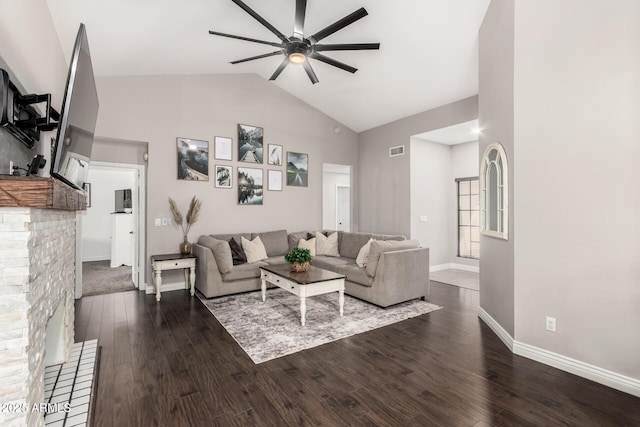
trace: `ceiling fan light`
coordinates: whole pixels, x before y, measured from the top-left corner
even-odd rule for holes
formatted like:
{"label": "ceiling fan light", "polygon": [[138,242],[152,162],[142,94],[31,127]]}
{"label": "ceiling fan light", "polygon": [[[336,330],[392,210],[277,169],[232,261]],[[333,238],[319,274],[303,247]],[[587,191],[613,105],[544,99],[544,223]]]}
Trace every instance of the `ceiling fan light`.
{"label": "ceiling fan light", "polygon": [[298,52],[293,52],[289,54],[288,58],[291,63],[297,64],[301,64],[305,62],[306,61],[306,57],[304,53]]}

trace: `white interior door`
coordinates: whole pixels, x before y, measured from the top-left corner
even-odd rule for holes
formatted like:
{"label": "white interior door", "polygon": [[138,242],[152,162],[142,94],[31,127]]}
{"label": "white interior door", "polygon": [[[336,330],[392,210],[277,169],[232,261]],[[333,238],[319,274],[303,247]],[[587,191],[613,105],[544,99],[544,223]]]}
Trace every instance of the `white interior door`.
{"label": "white interior door", "polygon": [[352,167],[349,165],[331,164],[325,163],[323,166],[323,228],[329,230],[338,230],[351,231],[351,171]]}
{"label": "white interior door", "polygon": [[336,229],[340,231],[351,231],[351,225],[350,221],[351,207],[350,187],[346,186],[336,185]]}

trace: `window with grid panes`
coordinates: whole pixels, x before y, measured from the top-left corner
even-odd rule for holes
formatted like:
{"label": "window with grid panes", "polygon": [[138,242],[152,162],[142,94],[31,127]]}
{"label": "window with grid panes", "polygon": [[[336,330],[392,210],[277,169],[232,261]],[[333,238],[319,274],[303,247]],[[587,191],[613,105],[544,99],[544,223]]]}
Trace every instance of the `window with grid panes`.
{"label": "window with grid panes", "polygon": [[479,259],[480,253],[480,245],[479,241],[480,229],[480,186],[478,177],[462,178],[456,179],[458,191],[458,257]]}

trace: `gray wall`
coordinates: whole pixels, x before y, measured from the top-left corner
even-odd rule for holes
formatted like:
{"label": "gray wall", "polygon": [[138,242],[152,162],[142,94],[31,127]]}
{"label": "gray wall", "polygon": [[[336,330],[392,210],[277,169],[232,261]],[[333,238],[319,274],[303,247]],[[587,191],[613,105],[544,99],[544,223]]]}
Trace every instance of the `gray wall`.
{"label": "gray wall", "polygon": [[[188,76],[154,76],[98,78],[98,90],[101,104],[96,134],[115,139],[148,141],[147,244],[148,255],[177,251],[182,234],[177,226],[154,227],[154,218],[171,218],[167,197],[174,198],[185,214],[190,198],[195,195],[203,202],[200,219],[193,227],[189,236],[193,242],[202,234],[249,231],[261,231],[285,228],[291,231],[322,228],[322,163],[350,164],[357,175],[357,135],[332,119],[256,75],[193,75]],[[254,167],[250,164],[237,162],[237,123],[264,127],[264,142],[284,145],[284,151],[309,153],[309,188],[285,186],[283,191],[265,191],[263,206],[238,206],[237,201],[237,166]],[[207,183],[177,180],[176,136],[209,141],[210,157],[210,179]],[[215,164],[233,165],[234,169],[233,189],[215,189],[212,177]],[[234,161],[214,160],[214,136],[233,137]],[[274,169],[285,171],[285,166],[256,165],[263,170]],[[344,130],[338,134],[333,131],[337,124]]]}
{"label": "gray wall", "polygon": [[[430,248],[429,255],[430,267],[449,263],[449,225],[452,220],[448,207],[450,189],[448,182],[451,170],[451,150],[449,146],[415,138],[411,138],[410,150],[411,208],[411,238],[418,239],[423,246]],[[427,222],[420,222],[419,217],[427,215]]]}
{"label": "gray wall", "polygon": [[[515,157],[516,212],[515,277],[516,340],[524,342],[640,380],[640,342],[638,331],[640,324],[640,193],[636,185],[640,180],[640,47],[640,3],[636,0],[592,0],[588,2],[577,0],[543,0],[534,2],[517,2],[515,12]],[[545,332],[544,324],[546,315],[557,317],[557,333]]]}
{"label": "gray wall", "polygon": [[[473,96],[435,109],[429,110],[358,134],[359,177],[360,187],[359,195],[360,231],[384,233],[399,233],[410,237],[411,229],[411,214],[410,137],[428,131],[476,119],[478,115],[478,96]],[[388,154],[389,147],[405,145],[405,155],[390,158]]]}
{"label": "gray wall", "polygon": [[[8,69],[11,78],[18,87],[28,93],[44,94],[51,93],[53,106],[60,112],[67,74],[68,64],[65,59],[45,0],[35,0],[24,2],[10,1],[11,5],[5,4],[0,8],[0,68]],[[46,143],[39,143],[31,150],[3,129],[0,129],[0,174],[9,173],[9,160],[12,160],[20,166],[25,167],[36,154],[43,154],[47,160],[47,164],[40,174],[47,176],[50,168],[50,139],[56,132],[41,132],[41,140]],[[38,103],[35,108],[41,108]]]}
{"label": "gray wall", "polygon": [[515,169],[514,154],[514,91],[513,87],[514,75],[514,0],[493,0],[489,7],[479,33],[479,120],[482,131],[479,140],[480,161],[487,146],[496,141],[504,146],[507,157],[509,172],[509,241],[481,235],[480,280],[480,306],[491,316],[513,337],[514,333],[514,242],[518,235],[513,229],[514,216],[513,200],[514,186],[513,174]]}

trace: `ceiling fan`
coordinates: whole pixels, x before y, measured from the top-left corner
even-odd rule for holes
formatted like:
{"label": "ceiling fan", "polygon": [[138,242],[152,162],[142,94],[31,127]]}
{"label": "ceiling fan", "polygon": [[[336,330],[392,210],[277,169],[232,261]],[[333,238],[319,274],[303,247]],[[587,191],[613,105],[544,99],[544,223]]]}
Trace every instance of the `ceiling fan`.
{"label": "ceiling fan", "polygon": [[258,59],[279,55],[285,56],[282,62],[272,75],[269,80],[275,80],[289,63],[302,64],[313,85],[319,81],[308,59],[314,59],[355,74],[358,69],[319,53],[329,51],[360,50],[379,50],[380,43],[321,44],[317,43],[323,39],[368,15],[365,9],[361,8],[308,37],[304,37],[304,28],[307,0],[296,0],[296,8],[292,37],[287,37],[253,10],[241,0],[231,0],[273,33],[280,39],[280,43],[261,40],[213,31],[209,31],[210,34],[278,47],[277,51],[234,61],[230,64],[236,64]]}

